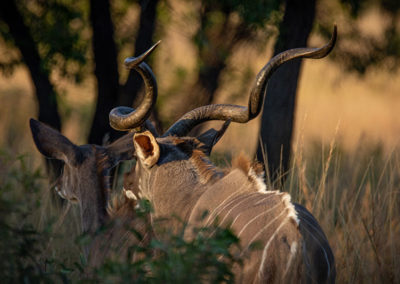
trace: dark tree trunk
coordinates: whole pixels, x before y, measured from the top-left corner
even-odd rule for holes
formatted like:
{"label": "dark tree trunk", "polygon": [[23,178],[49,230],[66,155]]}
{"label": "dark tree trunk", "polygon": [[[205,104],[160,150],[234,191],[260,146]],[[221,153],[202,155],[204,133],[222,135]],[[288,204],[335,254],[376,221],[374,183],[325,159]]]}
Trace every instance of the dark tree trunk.
{"label": "dark tree trunk", "polygon": [[[235,46],[240,42],[245,42],[248,38],[252,37],[252,33],[247,28],[244,22],[238,23],[232,20],[231,16],[233,12],[228,6],[220,10],[214,10],[219,8],[217,4],[217,8],[213,6],[213,2],[203,2],[200,18],[200,25],[195,38],[197,43],[199,62],[200,67],[197,76],[196,81],[186,89],[185,93],[177,104],[174,119],[178,118],[188,111],[203,105],[211,104],[214,100],[215,95],[219,85],[219,80],[225,69],[228,60]],[[214,26],[210,26],[210,15],[215,11],[222,12],[224,20]],[[193,130],[192,134],[196,135],[202,132],[202,125],[200,125]]]}
{"label": "dark tree trunk", "polygon": [[112,141],[119,134],[109,126],[108,115],[112,108],[116,106],[119,88],[119,78],[117,60],[117,53],[114,41],[114,32],[110,12],[110,5],[108,0],[90,0],[90,16],[93,32],[93,48],[95,64],[95,74],[97,81],[97,95],[98,93],[96,108],[88,140],[92,144],[102,144],[107,133]]}
{"label": "dark tree trunk", "polygon": [[212,103],[214,99],[215,93],[218,89],[220,76],[226,66],[226,60],[220,57],[217,62],[212,62],[214,63],[207,62],[205,66],[199,71],[197,79],[194,84],[190,86],[188,94],[182,101],[183,106],[179,108],[183,110],[180,115],[200,106],[207,105]]}
{"label": "dark tree trunk", "polygon": [[[218,87],[219,78],[226,65],[227,54],[230,53],[231,49],[233,46],[233,39],[229,38],[231,34],[222,29],[227,27],[229,19],[228,14],[229,16],[230,11],[223,11],[225,19],[223,23],[212,28],[210,32],[208,17],[213,10],[213,6],[208,3],[203,3],[200,16],[200,26],[195,37],[201,38],[197,44],[200,67],[197,76],[196,81],[186,89],[186,95],[181,95],[182,99],[177,103],[174,120],[177,119],[185,113],[200,106],[212,103],[216,91]],[[200,131],[201,126],[196,129],[196,133]],[[207,44],[203,44],[203,41],[207,41]]]}
{"label": "dark tree trunk", "polygon": [[[27,66],[35,89],[35,93],[38,103],[38,119],[58,130],[61,130],[61,123],[58,111],[56,97],[56,93],[49,79],[49,74],[48,70],[45,70],[41,64],[41,59],[36,44],[33,39],[28,28],[24,23],[23,18],[18,9],[14,1],[0,1],[0,17],[7,25],[16,45],[20,51],[23,59]],[[46,170],[49,176],[50,182],[54,181],[61,171],[62,163],[59,161],[46,159]]]}
{"label": "dark tree trunk", "polygon": [[57,108],[56,93],[49,79],[49,72],[43,68],[36,44],[33,39],[28,28],[24,23],[22,16],[18,10],[14,1],[0,1],[0,17],[7,25],[16,45],[19,49],[23,58],[29,70],[35,89],[35,94],[38,100],[39,110],[38,119],[43,122],[59,130],[61,127],[60,119]]}
{"label": "dark tree trunk", "polygon": [[[261,135],[262,145],[258,144],[257,155],[258,161],[265,161],[261,147],[263,145],[266,155],[265,159],[268,163],[268,169],[272,181],[277,181],[280,186],[284,180],[284,175],[288,170],[291,151],[291,145],[298,80],[300,72],[301,64],[300,60],[287,63],[278,69],[270,80],[267,90],[267,94],[264,105],[263,110],[260,134]],[[275,46],[274,55],[288,49],[306,46],[309,35],[311,31],[315,16],[316,0],[307,0],[303,1],[291,0],[287,0],[284,17],[279,29],[279,35]]]}

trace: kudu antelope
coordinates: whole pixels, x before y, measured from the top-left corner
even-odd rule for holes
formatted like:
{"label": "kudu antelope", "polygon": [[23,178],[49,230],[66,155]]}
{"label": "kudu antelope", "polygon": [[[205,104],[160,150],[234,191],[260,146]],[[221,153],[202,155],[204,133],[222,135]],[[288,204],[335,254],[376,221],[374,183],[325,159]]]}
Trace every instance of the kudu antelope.
{"label": "kudu antelope", "polygon": [[[116,166],[120,161],[132,159],[134,151],[133,146],[133,132],[127,134],[108,146],[90,145],[77,146],[59,132],[32,118],[30,124],[32,135],[37,148],[46,157],[60,160],[64,162],[62,174],[57,180],[56,189],[61,197],[77,204],[80,208],[82,231],[95,236],[89,247],[85,247],[85,253],[89,255],[89,266],[96,266],[102,263],[105,258],[115,255],[124,258],[128,247],[139,242],[133,234],[128,231],[131,229],[135,230],[143,236],[143,245],[149,240],[150,234],[144,219],[136,218],[134,208],[136,202],[131,198],[136,196],[132,191],[126,191],[122,194],[110,200],[111,188],[110,176],[112,168]],[[143,61],[151,52],[157,44],[140,56],[131,60],[128,67],[138,70],[145,81],[147,96],[157,96],[157,92],[153,87],[155,83],[155,78],[150,68]],[[143,120],[143,126],[157,136],[157,132],[151,122]],[[96,235],[96,231],[103,225],[108,228],[105,234]],[[129,181],[129,175],[124,178]],[[135,187],[129,186],[131,190]]]}
{"label": "kudu antelope", "polygon": [[[129,233],[128,229],[133,229],[141,234],[146,242],[148,230],[144,219],[136,218],[134,209],[136,202],[123,194],[117,194],[111,199],[111,189],[110,176],[112,168],[121,161],[131,159],[133,152],[132,133],[126,135],[108,146],[88,145],[77,146],[56,130],[35,120],[31,119],[30,123],[33,137],[39,151],[47,157],[58,159],[64,162],[62,174],[57,180],[55,188],[61,197],[79,206],[80,212],[82,232],[90,234],[93,238],[89,245],[84,247],[85,254],[88,258],[89,267],[99,266],[106,258],[117,257],[124,258],[128,247],[134,244],[139,244],[141,240],[137,240],[135,234]],[[103,234],[97,231],[102,227],[107,228]]]}
{"label": "kudu antelope", "polygon": [[[237,282],[248,283],[261,283],[302,282],[331,283],[335,281],[335,267],[333,254],[324,233],[313,216],[304,207],[292,203],[287,193],[267,189],[258,166],[252,166],[248,160],[240,159],[236,167],[229,169],[220,169],[213,165],[208,157],[213,147],[221,137],[231,121],[245,123],[254,118],[259,114],[269,78],[280,65],[295,58],[322,58],[332,50],[336,40],[336,25],[332,37],[328,44],[320,48],[301,48],[285,51],[271,59],[258,74],[252,89],[247,107],[234,105],[223,104],[203,106],[188,112],[175,123],[160,137],[156,137],[148,131],[136,133],[133,138],[137,161],[135,171],[137,185],[141,196],[150,200],[154,208],[151,218],[178,216],[190,225],[201,226],[216,222],[221,226],[229,226],[240,238],[242,249],[241,253],[247,256],[242,267],[234,267]],[[111,126],[119,130],[129,130],[139,128],[147,116],[142,115],[150,110],[142,108],[140,112],[127,107],[119,107],[112,110],[109,116]],[[186,136],[196,125],[209,120],[225,120],[224,126],[218,131],[212,129],[197,137]],[[171,217],[167,227],[177,231],[182,224]],[[261,245],[261,250],[248,250],[254,241]],[[154,104],[153,97],[147,97],[144,101],[148,108]],[[184,235],[188,238],[194,237],[188,228]],[[208,217],[202,218],[204,212],[208,212]]]}

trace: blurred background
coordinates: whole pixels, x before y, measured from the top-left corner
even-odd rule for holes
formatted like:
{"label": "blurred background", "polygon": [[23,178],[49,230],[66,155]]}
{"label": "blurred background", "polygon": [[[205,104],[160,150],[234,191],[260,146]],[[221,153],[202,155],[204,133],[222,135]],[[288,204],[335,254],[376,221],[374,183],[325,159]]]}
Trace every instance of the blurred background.
{"label": "blurred background", "polygon": [[[220,1],[168,0],[95,0],[87,1],[53,0],[16,0],[0,2],[0,176],[4,190],[13,167],[20,171],[19,158],[23,155],[27,169],[40,169],[41,177],[46,175],[43,159],[33,144],[29,127],[29,118],[36,118],[58,129],[75,144],[93,143],[98,144],[109,143],[121,135],[108,126],[108,112],[117,105],[136,106],[142,95],[141,79],[136,73],[125,69],[122,63],[126,57],[139,55],[157,41],[163,40],[147,61],[158,79],[159,95],[152,119],[159,129],[166,129],[181,115],[198,106],[211,103],[229,103],[246,105],[251,86],[257,74],[273,55],[290,48],[301,47],[319,47],[329,41],[335,23],[338,28],[338,41],[331,54],[324,59],[296,61],[288,64],[271,79],[263,115],[245,125],[232,124],[215,149],[216,155],[228,160],[242,151],[252,157],[260,151],[259,140],[266,147],[271,174],[282,164],[286,175],[283,188],[291,192],[294,199],[305,205],[318,217],[335,250],[340,280],[399,282],[400,253],[399,246],[399,194],[400,72],[400,0],[313,0],[299,1],[257,0],[249,1],[227,0]],[[201,128],[206,129],[221,123],[211,123]]]}
{"label": "blurred background", "polygon": [[[215,4],[211,1],[99,1],[92,3],[85,1],[20,1],[2,3],[0,29],[1,74],[0,81],[1,109],[0,130],[0,146],[16,152],[33,152],[27,120],[33,116],[60,130],[75,143],[102,143],[108,139],[113,140],[115,135],[108,125],[108,111],[116,105],[131,105],[140,98],[141,81],[134,71],[130,73],[122,65],[126,57],[140,54],[158,40],[163,40],[149,61],[158,81],[159,97],[154,116],[159,126],[165,129],[182,114],[197,106],[209,103],[229,103],[246,104],[251,86],[257,73],[277,50],[306,46],[317,47],[328,41],[335,22],[339,30],[338,42],[332,53],[323,60],[304,60],[299,76],[295,104],[295,142],[301,135],[308,146],[310,140],[329,142],[335,134],[345,147],[355,148],[361,139],[383,144],[390,149],[397,146],[400,123],[398,114],[400,82],[397,70],[400,55],[399,6],[398,1],[385,0],[355,1],[310,1],[299,4],[288,2],[296,12],[291,15],[292,22],[283,23],[286,1],[237,1],[225,0]],[[225,138],[233,152],[244,149],[250,154],[255,153],[259,131],[259,120],[245,125],[232,125]]]}

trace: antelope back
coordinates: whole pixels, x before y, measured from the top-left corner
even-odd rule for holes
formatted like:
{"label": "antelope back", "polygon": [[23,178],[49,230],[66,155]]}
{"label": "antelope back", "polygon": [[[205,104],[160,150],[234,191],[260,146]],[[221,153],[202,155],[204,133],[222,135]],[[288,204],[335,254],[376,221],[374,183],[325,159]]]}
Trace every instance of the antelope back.
{"label": "antelope back", "polygon": [[[308,211],[292,203],[289,194],[277,191],[267,190],[262,180],[262,175],[256,167],[249,166],[233,169],[219,169],[212,164],[203,150],[203,145],[198,139],[191,137],[179,138],[175,137],[151,138],[149,132],[134,135],[134,142],[138,159],[136,169],[138,176],[138,187],[141,194],[152,201],[155,212],[154,217],[168,217],[176,215],[189,224],[184,236],[189,239],[194,238],[192,226],[204,226],[215,224],[225,227],[230,227],[239,238],[242,248],[239,253],[245,258],[243,267],[235,267],[234,271],[239,282],[246,283],[250,282],[287,283],[300,279],[305,282],[316,281],[324,283],[335,279],[333,255],[325,236],[319,226],[309,221],[317,222]],[[171,220],[167,227],[179,232],[181,223]],[[252,250],[253,244],[258,244],[259,250]],[[209,213],[204,219],[205,212]]]}
{"label": "antelope back", "polygon": [[[243,268],[236,267],[235,275],[244,283],[254,282],[276,283],[289,282],[295,279],[299,279],[302,268],[301,256],[302,246],[302,240],[298,225],[298,221],[294,207],[288,194],[277,191],[267,191],[257,188],[257,184],[239,169],[235,169],[207,189],[197,202],[189,218],[189,224],[195,224],[195,226],[208,226],[214,223],[224,227],[230,227],[240,240],[241,248],[240,253],[245,260]],[[201,218],[206,210],[208,214],[205,218]],[[189,229],[187,233],[190,238],[191,231]],[[255,244],[258,249],[254,249]]]}

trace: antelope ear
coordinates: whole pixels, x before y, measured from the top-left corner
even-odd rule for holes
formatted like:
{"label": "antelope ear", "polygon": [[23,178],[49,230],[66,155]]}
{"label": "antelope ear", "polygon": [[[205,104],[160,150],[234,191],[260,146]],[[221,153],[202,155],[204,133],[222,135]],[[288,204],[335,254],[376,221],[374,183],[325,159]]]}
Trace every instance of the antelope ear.
{"label": "antelope ear", "polygon": [[34,142],[38,150],[46,157],[53,158],[64,161],[65,163],[75,165],[78,161],[80,154],[79,148],[59,132],[56,130],[34,119],[30,119],[30,126]]}
{"label": "antelope ear", "polygon": [[232,120],[227,120],[223,125],[220,130],[211,129],[209,130],[197,137],[198,140],[204,144],[202,148],[203,152],[207,155],[209,156],[211,153],[212,149],[216,143],[220,140],[227,129],[231,121]]}
{"label": "antelope ear", "polygon": [[136,133],[133,138],[135,148],[137,155],[143,164],[144,165],[149,168],[156,164],[160,156],[160,148],[155,138],[150,131],[146,131],[142,133]]}

